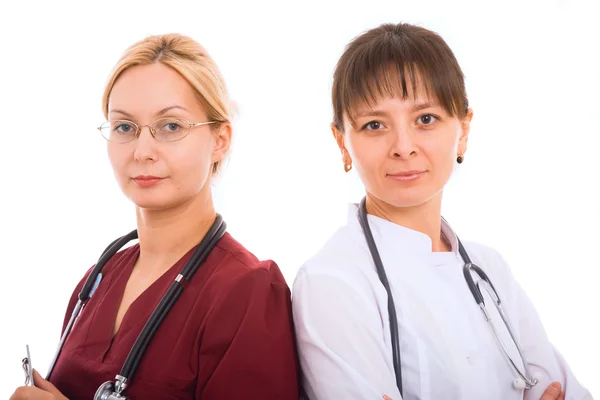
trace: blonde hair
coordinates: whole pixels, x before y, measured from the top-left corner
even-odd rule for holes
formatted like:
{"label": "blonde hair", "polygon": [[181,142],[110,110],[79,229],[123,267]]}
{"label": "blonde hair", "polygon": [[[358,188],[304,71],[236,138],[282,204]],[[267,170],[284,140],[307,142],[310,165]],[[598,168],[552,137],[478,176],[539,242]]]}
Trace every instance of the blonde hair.
{"label": "blonde hair", "polygon": [[[209,121],[218,121],[210,127],[216,130],[223,122],[231,122],[234,111],[228,95],[224,80],[216,64],[202,45],[187,36],[176,34],[153,35],[137,42],[126,50],[111,72],[103,94],[102,105],[103,114],[108,120],[108,103],[110,94],[117,79],[126,69],[136,66],[161,63],[173,69],[181,75],[195,90],[202,105],[206,112]],[[221,162],[215,162],[212,169],[214,175],[218,172]]]}

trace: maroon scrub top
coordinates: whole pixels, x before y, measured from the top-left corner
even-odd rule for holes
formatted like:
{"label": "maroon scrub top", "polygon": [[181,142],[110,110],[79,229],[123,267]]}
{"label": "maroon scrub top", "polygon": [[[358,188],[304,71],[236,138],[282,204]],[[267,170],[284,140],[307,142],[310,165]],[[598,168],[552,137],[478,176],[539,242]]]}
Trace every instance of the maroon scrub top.
{"label": "maroon scrub top", "polygon": [[[238,399],[266,399],[285,400],[298,398],[298,365],[292,324],[290,290],[277,265],[271,261],[260,261],[227,233],[220,240],[191,280],[159,328],[146,351],[136,373],[123,394],[132,400],[171,399],[233,400]],[[91,400],[100,385],[109,380],[114,381],[137,337],[153,311],[194,250],[189,252],[143,292],[129,307],[116,334],[112,335],[117,311],[129,277],[139,253],[137,244],[116,254],[104,267],[102,281],[76,322],[66,342],[50,380],[70,400]],[[72,294],[66,314],[63,332],[75,305],[87,274]]]}

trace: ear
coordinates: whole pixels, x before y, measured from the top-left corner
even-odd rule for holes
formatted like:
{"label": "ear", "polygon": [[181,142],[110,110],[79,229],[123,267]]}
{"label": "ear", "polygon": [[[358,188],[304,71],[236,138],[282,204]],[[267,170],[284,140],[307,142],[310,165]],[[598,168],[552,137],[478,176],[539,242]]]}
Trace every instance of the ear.
{"label": "ear", "polygon": [[232,133],[232,128],[230,122],[223,122],[214,133],[215,140],[212,154],[212,164],[219,161],[223,160],[228,152],[231,145]]}
{"label": "ear", "polygon": [[461,132],[458,143],[458,154],[462,155],[466,153],[467,147],[468,138],[470,131],[470,126],[473,115],[473,109],[469,108],[466,115],[461,122]]}
{"label": "ear", "polygon": [[345,159],[348,152],[345,146],[344,137],[344,133],[338,130],[334,123],[331,123],[330,127],[335,140],[339,148],[342,153],[343,158]]}

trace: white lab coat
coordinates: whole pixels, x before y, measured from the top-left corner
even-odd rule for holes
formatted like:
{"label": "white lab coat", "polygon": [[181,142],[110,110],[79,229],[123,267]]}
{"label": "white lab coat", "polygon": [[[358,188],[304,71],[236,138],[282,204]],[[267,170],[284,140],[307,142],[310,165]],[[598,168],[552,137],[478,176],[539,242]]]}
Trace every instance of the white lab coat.
{"label": "white lab coat", "polygon": [[[444,222],[442,229],[452,246],[453,252],[432,252],[430,237],[369,214],[368,220],[391,286],[398,318],[404,392],[404,400],[476,399],[497,400],[525,399],[537,400],[552,381],[559,380],[566,390],[568,400],[592,399],[591,394],[576,380],[565,361],[549,341],[533,305],[514,278],[501,256],[492,249],[473,243],[464,243],[471,260],[485,271],[498,292],[506,313],[522,347],[530,369],[539,379],[539,383],[529,391],[517,390],[512,383],[517,376],[508,363],[466,284],[462,270],[464,264],[458,253],[457,238]],[[360,400],[381,399],[385,393],[394,400],[401,400],[395,381],[390,336],[387,295],[378,277],[357,216],[357,205],[351,205],[346,225],[339,229],[318,253],[301,267],[293,284],[292,301],[304,386],[310,400],[356,399]],[[484,296],[496,324],[516,361],[520,359],[489,297]]]}

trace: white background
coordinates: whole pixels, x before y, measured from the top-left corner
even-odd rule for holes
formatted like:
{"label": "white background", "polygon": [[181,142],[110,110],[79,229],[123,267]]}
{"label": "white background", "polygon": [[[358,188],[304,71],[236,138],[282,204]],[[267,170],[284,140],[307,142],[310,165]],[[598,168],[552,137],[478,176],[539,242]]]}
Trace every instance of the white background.
{"label": "white background", "polygon": [[359,201],[362,191],[355,174],[344,175],[341,158],[329,131],[331,117],[330,94],[332,70],[345,44],[356,35],[383,22],[413,22],[439,32],[452,47],[466,74],[468,94],[475,113],[466,160],[455,174],[445,192],[444,215],[464,240],[476,240],[497,248],[504,255],[538,309],[550,337],[569,362],[576,375],[598,398],[600,394],[599,228],[600,222],[599,165],[597,154],[600,144],[600,64],[598,60],[598,1],[375,1],[280,2],[215,0],[208,2],[163,1],[41,2],[2,2],[0,9],[0,137],[0,310],[1,314],[0,365],[0,398],[7,398],[23,380],[20,364],[27,343],[31,345],[33,364],[44,374],[57,344],[66,305],[74,287],[109,242],[135,227],[134,209],[122,195],[115,182],[106,155],[105,143],[95,128],[102,122],[101,96],[108,73],[126,47],[149,34],[178,32],[192,36],[205,46],[218,63],[241,112],[235,126],[236,141],[230,161],[216,185],[217,207],[228,223],[229,231],[258,257],[276,259],[290,284],[301,263],[316,251],[344,219],[347,201]]}

